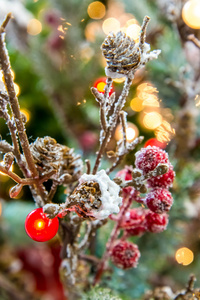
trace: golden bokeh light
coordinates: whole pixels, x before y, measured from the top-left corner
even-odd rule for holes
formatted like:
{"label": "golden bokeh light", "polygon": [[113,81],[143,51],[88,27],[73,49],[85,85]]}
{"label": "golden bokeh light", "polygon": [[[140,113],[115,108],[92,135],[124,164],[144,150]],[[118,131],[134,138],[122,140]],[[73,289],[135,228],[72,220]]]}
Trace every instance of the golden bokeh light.
{"label": "golden bokeh light", "polygon": [[116,18],[110,17],[112,18],[107,18],[103,23],[102,28],[105,34],[109,34],[110,31],[111,33],[111,31],[115,33],[119,31],[120,29],[120,23]]}
{"label": "golden bokeh light", "polygon": [[129,19],[126,23],[126,25],[127,27],[133,25],[133,24],[137,24],[138,26],[138,21],[134,18]]}
{"label": "golden bokeh light", "polygon": [[2,214],[2,204],[0,200],[0,217]]}
{"label": "golden bokeh light", "polygon": [[161,125],[156,128],[155,135],[158,141],[163,142],[169,142],[175,134],[175,130],[170,124],[170,123],[165,120],[163,120],[161,124]]}
{"label": "golden bokeh light", "polygon": [[104,89],[106,85],[106,83],[104,82],[99,82],[97,85],[97,90],[100,92],[105,92]]}
{"label": "golden bokeh light", "polygon": [[85,35],[86,39],[90,42],[95,42],[96,38],[97,35],[101,33],[102,33],[102,28],[99,22],[95,21],[92,22],[87,24],[86,28],[85,29]]}
{"label": "golden bokeh light", "polygon": [[195,99],[195,103],[196,107],[199,107],[200,105],[200,95],[196,95]]}
{"label": "golden bokeh light", "polygon": [[124,82],[126,78],[124,77],[120,78],[116,78],[112,80],[116,83],[120,83]]}
{"label": "golden bokeh light", "polygon": [[89,5],[87,11],[90,18],[95,19],[101,19],[105,16],[106,10],[105,6],[102,2],[98,1],[95,1],[90,4]]}
{"label": "golden bokeh light", "polygon": [[146,82],[141,84],[137,87],[137,91],[140,92],[154,93],[158,93],[158,92],[157,88],[151,85],[150,83]]}
{"label": "golden bokeh light", "polygon": [[15,74],[13,70],[11,70],[11,74],[14,81],[15,78]]}
{"label": "golden bokeh light", "polygon": [[162,121],[162,116],[157,112],[153,111],[153,112],[146,113],[144,116],[143,121],[143,125],[148,129],[153,130],[157,128],[157,127],[161,125]]}
{"label": "golden bokeh light", "polygon": [[[13,172],[14,168],[14,165],[12,164],[9,170],[9,171]],[[4,172],[0,172],[0,175],[4,176],[8,176],[8,175],[3,173]],[[0,164],[1,165],[3,166],[4,165],[4,161],[1,161]],[[10,177],[8,177],[8,178],[9,178]]]}
{"label": "golden bokeh light", "polygon": [[139,42],[139,39],[141,28],[139,25],[135,24],[132,24],[128,26],[126,30],[126,35],[127,35],[131,38],[136,42]]}
{"label": "golden bokeh light", "polygon": [[158,98],[157,96],[153,94],[149,94],[144,92],[145,93],[141,93],[138,95],[139,99],[140,97],[141,99],[140,94],[146,94],[145,96],[143,95],[143,105],[146,106],[155,107],[159,107],[160,105],[159,100],[158,102]]}
{"label": "golden bokeh light", "polygon": [[26,109],[20,109],[21,112],[24,116],[25,114],[26,120],[27,123],[30,119],[30,112]]}
{"label": "golden bokeh light", "polygon": [[28,24],[27,26],[27,30],[28,34],[32,35],[34,36],[39,34],[42,30],[42,25],[40,21],[36,19],[31,19]]}
{"label": "golden bokeh light", "polygon": [[14,87],[17,97],[20,93],[20,88],[18,84],[14,83]]}
{"label": "golden bokeh light", "polygon": [[185,247],[181,248],[176,251],[175,258],[178,263],[183,265],[186,266],[192,263],[194,259],[194,255],[192,251],[188,248]]}
{"label": "golden bokeh light", "polygon": [[130,106],[132,110],[138,112],[142,111],[144,107],[143,102],[140,98],[136,97],[132,99],[130,103]]}
{"label": "golden bokeh light", "polygon": [[190,27],[194,29],[200,29],[200,1],[198,0],[188,0],[183,7],[182,12],[182,17],[184,22]]}
{"label": "golden bokeh light", "polygon": [[[137,126],[130,122],[127,122],[126,135],[127,140],[128,142],[132,142],[137,136],[138,138],[139,132],[139,131],[137,127]],[[115,139],[118,141],[123,139],[122,125],[118,125],[115,132]]]}

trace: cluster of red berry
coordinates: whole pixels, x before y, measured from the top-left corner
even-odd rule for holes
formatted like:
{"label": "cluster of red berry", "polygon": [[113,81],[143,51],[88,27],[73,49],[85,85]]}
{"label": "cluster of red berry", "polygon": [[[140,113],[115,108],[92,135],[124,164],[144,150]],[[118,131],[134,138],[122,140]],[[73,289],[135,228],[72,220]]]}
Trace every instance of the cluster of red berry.
{"label": "cluster of red berry", "polygon": [[[135,191],[133,187],[126,188],[124,195],[126,197],[128,192],[133,201],[145,204],[148,208],[141,207],[128,209],[124,215],[122,220],[118,220],[120,223],[120,228],[124,230],[124,233],[122,239],[117,241],[112,249],[111,258],[114,264],[119,267],[124,269],[136,267],[140,256],[139,248],[134,244],[125,240],[128,236],[139,236],[146,232],[159,233],[166,229],[168,222],[168,217],[167,213],[171,208],[173,201],[172,194],[167,190],[172,186],[175,174],[173,170],[173,167],[169,161],[167,153],[159,148],[154,146],[149,146],[142,149],[136,153],[135,167],[141,170],[144,176],[155,169],[160,163],[168,164],[169,169],[165,174],[147,179],[148,192],[143,200],[139,194]],[[129,167],[128,167],[116,174],[125,180],[131,180],[131,171]]]}

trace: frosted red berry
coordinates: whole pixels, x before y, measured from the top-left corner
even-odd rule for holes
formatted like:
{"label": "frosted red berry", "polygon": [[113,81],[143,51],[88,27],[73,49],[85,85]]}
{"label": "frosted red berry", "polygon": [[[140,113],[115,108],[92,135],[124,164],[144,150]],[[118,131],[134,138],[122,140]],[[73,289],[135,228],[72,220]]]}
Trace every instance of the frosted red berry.
{"label": "frosted red berry", "polygon": [[167,226],[168,222],[168,215],[166,213],[162,214],[157,214],[153,212],[149,211],[146,215],[146,222],[147,230],[153,233],[159,233],[165,230]]}
{"label": "frosted red berry", "polygon": [[119,171],[116,175],[116,177],[119,177],[123,180],[132,180],[132,168],[127,166],[125,168]]}
{"label": "frosted red berry", "polygon": [[134,244],[130,242],[118,240],[112,250],[111,257],[113,263],[119,268],[125,269],[134,268],[137,266],[139,258],[140,258],[140,252],[137,245]]}
{"label": "frosted red berry", "polygon": [[170,163],[168,172],[162,175],[150,178],[149,180],[148,178],[148,183],[149,187],[154,187],[167,188],[172,187],[175,176],[175,172],[173,171],[173,167]]}
{"label": "frosted red berry", "polygon": [[129,209],[126,213],[121,224],[121,226],[125,231],[126,234],[134,236],[138,235],[142,235],[146,230],[146,222],[145,215],[146,213],[144,209],[142,208],[137,208],[133,209]]}
{"label": "frosted red berry", "polygon": [[145,200],[146,202],[147,207],[152,211],[158,214],[161,214],[169,211],[173,203],[173,199],[171,194],[167,189],[159,188],[155,188],[157,189],[153,189],[150,193],[148,193]]}
{"label": "frosted red berry", "polygon": [[169,163],[168,156],[168,154],[163,150],[157,147],[153,146],[147,146],[146,148],[142,148],[141,150],[136,153],[136,158],[135,163],[136,167],[144,172],[144,174],[146,174],[150,171],[154,170],[159,163]]}
{"label": "frosted red berry", "polygon": [[25,228],[26,232],[29,236],[32,239],[39,242],[44,242],[49,240],[53,238],[56,234],[58,230],[59,226],[59,222],[57,217],[56,217],[52,219],[47,218],[46,214],[44,213],[42,208],[37,208],[30,212],[26,218],[25,223]]}

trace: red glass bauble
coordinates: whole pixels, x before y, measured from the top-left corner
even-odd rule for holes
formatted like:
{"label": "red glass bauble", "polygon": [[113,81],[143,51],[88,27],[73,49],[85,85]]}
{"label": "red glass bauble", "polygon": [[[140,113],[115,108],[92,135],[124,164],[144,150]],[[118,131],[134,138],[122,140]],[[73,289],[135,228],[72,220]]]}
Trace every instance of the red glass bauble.
{"label": "red glass bauble", "polygon": [[[102,77],[98,79],[94,82],[93,86],[101,93],[104,94],[105,92],[104,87],[105,89],[107,77]],[[112,84],[111,87],[111,88],[109,92],[109,96],[114,92],[114,88]]]}
{"label": "red glass bauble", "polygon": [[50,219],[47,217],[42,208],[37,208],[29,213],[25,221],[25,228],[26,232],[29,236],[32,239],[39,242],[44,242],[49,240],[53,238],[56,234],[58,230],[59,226],[59,222],[57,217]]}
{"label": "red glass bauble", "polygon": [[154,146],[158,147],[162,149],[165,149],[167,145],[167,143],[158,141],[156,138],[152,138],[146,141],[144,147],[146,148],[148,146]]}

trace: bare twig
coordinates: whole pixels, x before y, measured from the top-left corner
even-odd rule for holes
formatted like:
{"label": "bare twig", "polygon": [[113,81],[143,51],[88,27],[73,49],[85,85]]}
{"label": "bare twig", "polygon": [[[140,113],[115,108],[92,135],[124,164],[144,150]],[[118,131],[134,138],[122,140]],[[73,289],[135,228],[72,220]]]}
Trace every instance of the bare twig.
{"label": "bare twig", "polygon": [[119,114],[123,107],[125,103],[126,98],[128,94],[132,81],[132,79],[128,77],[129,78],[126,78],[122,92],[117,102],[114,107],[114,111],[112,115],[110,116],[109,121],[109,127],[108,127],[99,149],[96,159],[95,164],[93,170],[93,174],[96,174],[97,171],[101,161],[101,159],[105,151],[106,146],[110,139],[113,132],[113,129],[116,125]]}
{"label": "bare twig", "polygon": [[127,126],[126,121],[126,113],[123,111],[121,111],[120,115],[120,119],[122,127],[123,137],[123,144],[125,150],[126,148],[127,141],[126,132],[126,124]]}
{"label": "bare twig", "polygon": [[124,151],[119,154],[117,152],[116,157],[116,158],[111,167],[106,170],[106,173],[109,174],[120,164],[126,154],[130,151],[134,150],[137,145],[143,141],[144,137],[141,136],[137,138],[129,145],[128,146],[128,147],[124,149]]}
{"label": "bare twig", "polygon": [[196,38],[194,34],[189,34],[187,38],[189,41],[193,42],[195,46],[198,46],[196,47],[200,48],[200,40],[197,38]]}
{"label": "bare twig", "polygon": [[94,284],[95,286],[99,282],[104,271],[108,260],[112,250],[113,245],[119,234],[120,227],[123,220],[123,218],[127,210],[130,206],[132,202],[133,201],[131,197],[127,196],[123,201],[123,204],[120,211],[118,221],[113,229],[112,234],[111,232],[110,238],[106,245],[106,250],[99,264],[98,269],[94,280]]}
{"label": "bare twig", "polygon": [[89,174],[90,174],[91,168],[90,160],[88,159],[85,160],[85,161],[87,169],[86,173]]}
{"label": "bare twig", "polygon": [[145,17],[143,21],[143,23],[141,27],[141,33],[139,39],[139,48],[141,49],[141,53],[143,53],[144,49],[144,45],[146,36],[146,29],[150,20],[150,17],[146,16]]}
{"label": "bare twig", "polygon": [[4,38],[3,34],[5,30],[5,28],[11,18],[11,14],[8,14],[1,26],[0,33],[0,62],[4,80],[4,82],[7,92],[9,96],[9,101],[15,121],[16,126],[18,133],[19,138],[29,169],[33,177],[37,177],[38,175],[33,159],[30,149],[28,139],[27,137],[22,119],[18,101],[15,90],[14,85],[9,58],[8,55],[4,40]]}
{"label": "bare twig", "polygon": [[1,152],[5,153],[10,152],[14,153],[14,149],[7,141],[3,140],[1,141],[0,142],[0,152]]}
{"label": "bare twig", "polygon": [[39,178],[27,178],[23,179],[21,178],[16,174],[11,171],[10,171],[4,167],[5,166],[0,165],[0,171],[8,176],[12,179],[19,184],[24,185],[31,185],[35,184],[40,183],[40,184],[46,181],[53,176],[56,172],[55,170],[52,171],[47,174],[44,175]]}

